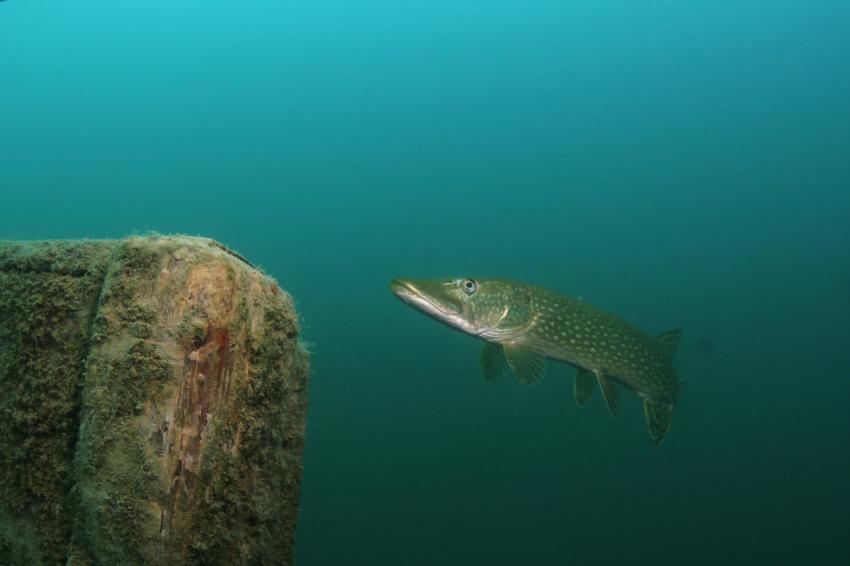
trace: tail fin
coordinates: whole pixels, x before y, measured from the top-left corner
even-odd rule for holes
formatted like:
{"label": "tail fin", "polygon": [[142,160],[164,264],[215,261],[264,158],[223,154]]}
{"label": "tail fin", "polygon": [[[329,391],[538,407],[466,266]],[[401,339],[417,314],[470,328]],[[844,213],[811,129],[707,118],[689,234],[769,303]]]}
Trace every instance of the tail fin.
{"label": "tail fin", "polygon": [[644,400],[644,411],[651,442],[653,446],[659,446],[670,430],[674,405],[670,404],[656,403],[648,400]]}
{"label": "tail fin", "polygon": [[[669,432],[671,425],[674,403],[659,403],[648,400],[644,400],[644,411],[651,442],[653,446],[659,446]],[[674,329],[657,336],[656,341],[663,352],[672,358],[679,346],[681,338],[681,329]],[[679,381],[677,386],[684,382]]]}

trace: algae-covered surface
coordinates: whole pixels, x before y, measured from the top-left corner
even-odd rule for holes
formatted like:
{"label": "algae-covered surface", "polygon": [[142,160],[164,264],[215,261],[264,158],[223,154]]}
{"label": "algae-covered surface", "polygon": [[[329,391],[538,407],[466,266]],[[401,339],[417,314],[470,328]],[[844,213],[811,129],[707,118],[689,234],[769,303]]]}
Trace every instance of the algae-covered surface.
{"label": "algae-covered surface", "polygon": [[309,358],[298,343],[297,317],[290,297],[270,279],[218,244],[201,238],[151,237],[116,241],[0,243],[0,419],[0,563],[137,564],[291,563],[299,497]]}

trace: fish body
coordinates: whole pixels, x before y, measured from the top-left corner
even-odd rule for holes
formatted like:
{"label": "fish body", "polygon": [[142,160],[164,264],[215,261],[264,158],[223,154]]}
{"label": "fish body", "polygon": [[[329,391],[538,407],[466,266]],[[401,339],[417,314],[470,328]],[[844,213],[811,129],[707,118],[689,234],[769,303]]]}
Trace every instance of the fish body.
{"label": "fish body", "polygon": [[543,359],[550,358],[574,366],[577,370],[574,392],[575,401],[582,407],[598,382],[612,415],[618,412],[619,400],[615,382],[624,386],[642,398],[651,442],[657,446],[668,433],[680,383],[672,365],[672,355],[678,344],[680,331],[674,330],[657,337],[650,336],[616,316],[577,299],[547,288],[509,280],[463,278],[438,280],[394,279],[390,284],[391,291],[404,302],[443,323],[485,341],[480,358],[484,376],[491,380],[510,369],[521,383],[534,383],[543,375]]}

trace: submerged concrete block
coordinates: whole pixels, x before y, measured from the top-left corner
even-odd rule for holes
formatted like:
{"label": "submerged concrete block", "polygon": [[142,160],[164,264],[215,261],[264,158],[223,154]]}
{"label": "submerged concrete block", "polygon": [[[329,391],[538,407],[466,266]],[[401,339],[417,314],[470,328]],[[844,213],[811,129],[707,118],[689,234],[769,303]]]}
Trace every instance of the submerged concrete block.
{"label": "submerged concrete block", "polygon": [[0,242],[0,564],[292,564],[300,484],[307,392],[308,356],[298,342],[298,322],[291,298],[274,281],[213,240],[185,237],[146,237],[112,241]]}

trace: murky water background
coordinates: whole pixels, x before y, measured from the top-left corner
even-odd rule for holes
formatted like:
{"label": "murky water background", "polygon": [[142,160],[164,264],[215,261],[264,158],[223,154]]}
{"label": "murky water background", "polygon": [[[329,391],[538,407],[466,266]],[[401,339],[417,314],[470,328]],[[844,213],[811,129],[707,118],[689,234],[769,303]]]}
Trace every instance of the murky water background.
{"label": "murky water background", "polygon": [[[201,234],[219,239],[261,265],[295,296],[315,355],[297,558],[300,565],[361,564],[843,564],[850,560],[850,453],[848,449],[850,250],[850,7],[844,2],[657,2],[323,2],[75,2],[9,0],[0,4],[0,235],[4,239],[115,237],[148,230]],[[530,389],[505,378],[491,386],[479,375],[477,343],[403,307],[385,289],[391,276],[502,275],[554,287],[612,311],[653,334],[680,326],[685,332],[676,370],[685,381],[670,436],[658,450],[648,446],[639,400],[623,391],[621,417],[612,420],[598,395],[581,411],[571,399],[572,370],[551,363],[544,383]]]}

